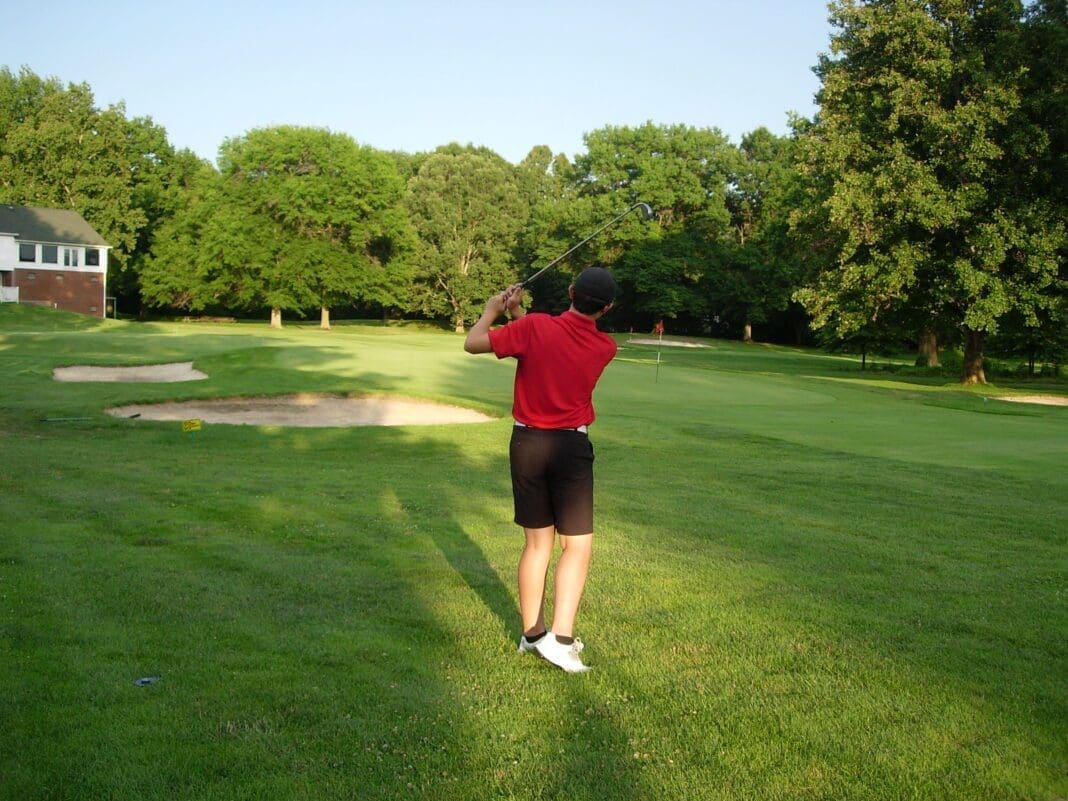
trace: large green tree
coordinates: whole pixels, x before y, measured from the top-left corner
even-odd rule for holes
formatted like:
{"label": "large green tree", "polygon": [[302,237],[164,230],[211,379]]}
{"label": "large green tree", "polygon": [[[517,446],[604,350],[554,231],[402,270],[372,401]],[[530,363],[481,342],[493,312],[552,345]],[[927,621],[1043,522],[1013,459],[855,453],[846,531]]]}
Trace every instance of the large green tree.
{"label": "large green tree", "polygon": [[621,283],[621,299],[612,321],[616,326],[646,325],[662,317],[681,320],[686,327],[698,325],[708,315],[707,298],[700,284],[711,261],[710,252],[729,237],[730,216],[725,203],[728,178],[736,155],[727,138],[719,130],[649,123],[638,126],[606,126],[585,136],[586,151],[576,156],[574,166],[566,173],[570,193],[557,215],[558,225],[537,254],[544,259],[562,250],[637,201],[651,204],[657,217],[652,225],[633,214],[576,253],[569,265],[573,271],[593,262],[612,267]]}
{"label": "large green tree", "polygon": [[329,327],[329,306],[349,299],[396,307],[403,303],[410,279],[405,256],[411,240],[403,205],[404,185],[394,161],[384,153],[357,144],[351,137],[324,129],[280,126],[256,130],[224,143],[220,151],[220,171],[236,189],[235,194],[250,213],[267,218],[284,232],[270,269],[266,270],[268,292],[276,292],[278,299],[272,308],[301,306],[309,296],[321,307],[322,327]]}
{"label": "large green tree", "polygon": [[91,89],[85,84],[64,85],[56,78],[41,78],[25,67],[16,75],[5,68],[0,69],[0,202],[74,209],[80,213],[114,249],[110,252],[108,290],[118,296],[120,308],[133,309],[140,305],[139,277],[159,227],[179,209],[182,184],[199,168],[200,160],[188,150],[176,151],[168,140],[166,131],[147,117],[128,119],[121,103],[102,110],[95,106]]}
{"label": "large green tree", "polygon": [[252,214],[232,200],[233,187],[210,165],[204,163],[183,188],[183,201],[177,212],[162,225],[155,240],[150,257],[141,272],[142,295],[148,305],[193,311],[261,308],[276,299],[268,296],[268,284],[263,272],[275,264],[277,246],[284,233],[266,217]]}
{"label": "large green tree", "polygon": [[[1024,135],[1035,137],[1047,144],[1034,158],[1019,161],[1016,175],[1006,176],[1013,191],[1028,199],[1029,203],[1048,204],[1057,220],[1068,221],[1068,65],[1068,4],[1063,0],[1036,0],[1027,8],[1020,43],[1023,66],[1021,114],[1029,125],[1022,126]],[[1068,361],[1068,272],[1065,267],[1067,242],[1061,238],[1059,279],[1047,286],[1028,288],[1036,293],[1031,302],[1023,305],[999,323],[998,346],[1009,353],[1026,358],[1033,373],[1037,359],[1061,365]]]}
{"label": "large green tree", "polygon": [[0,69],[0,202],[71,209],[80,213],[112,247],[109,262],[109,281],[120,282],[137,245],[139,232],[148,223],[145,211],[136,204],[135,187],[145,169],[137,147],[143,143],[139,134],[149,132],[165,141],[165,136],[147,120],[127,121],[122,104],[99,110],[87,83],[63,86],[56,78],[43,79],[26,67],[16,75],[5,67]]}
{"label": "large green tree", "polygon": [[414,308],[432,317],[449,319],[457,332],[464,331],[467,323],[476,319],[486,297],[516,280],[517,274],[512,258],[519,232],[526,222],[529,204],[522,191],[515,167],[485,148],[473,148],[449,144],[425,159],[408,185],[407,206],[419,239]]}
{"label": "large green tree", "polygon": [[251,131],[244,136],[227,140],[220,149],[219,175],[200,174],[189,195],[189,206],[169,225],[167,238],[160,238],[145,289],[155,302],[200,309],[213,305],[228,305],[240,308],[271,307],[273,325],[280,325],[282,310],[299,311],[318,305],[323,328],[329,327],[329,308],[341,302],[352,301],[398,307],[404,304],[410,281],[409,254],[414,242],[403,207],[403,182],[392,157],[359,144],[346,135],[321,129],[281,126]]}
{"label": "large green tree", "polygon": [[149,259],[161,227],[178,213],[185,201],[185,194],[196,173],[211,167],[207,162],[188,149],[175,150],[169,142],[165,130],[146,118],[137,118],[130,121],[127,127],[127,137],[131,162],[132,180],[130,185],[132,202],[144,214],[145,222],[137,231],[135,243],[125,263],[125,268],[118,281],[110,286],[122,308],[144,310],[140,287],[142,273]]}
{"label": "large green tree", "polygon": [[721,266],[709,276],[714,308],[723,318],[741,325],[743,341],[752,340],[752,325],[766,323],[773,314],[784,311],[790,305],[792,293],[800,286],[801,259],[796,245],[789,235],[789,216],[799,201],[793,139],[774,135],[764,127],[743,135],[727,193],[727,204],[731,217],[732,240],[724,249]]}
{"label": "large green tree", "polygon": [[983,382],[983,340],[1011,310],[1030,316],[1057,285],[1064,226],[1049,201],[1019,190],[1019,169],[1048,152],[1049,141],[1021,111],[1026,71],[1019,42],[1024,8],[1015,0],[837,0],[831,5],[831,20],[836,29],[829,54],[821,58],[817,71],[821,79],[819,116],[803,141],[805,160],[816,184],[823,185],[828,224],[843,234],[834,263],[797,295],[810,311],[818,328],[832,324],[843,337],[884,320],[948,320],[960,329],[965,347],[965,382]]}

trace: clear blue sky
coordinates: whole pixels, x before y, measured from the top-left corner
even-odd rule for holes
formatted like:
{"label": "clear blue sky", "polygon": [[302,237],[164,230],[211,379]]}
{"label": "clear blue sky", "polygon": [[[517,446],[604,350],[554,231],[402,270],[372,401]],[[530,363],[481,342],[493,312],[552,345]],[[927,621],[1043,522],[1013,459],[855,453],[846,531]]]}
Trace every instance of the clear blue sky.
{"label": "clear blue sky", "polygon": [[386,0],[372,3],[305,0],[250,2],[52,2],[22,3],[10,22],[0,57],[13,72],[26,65],[40,75],[90,84],[99,107],[125,100],[128,116],[149,116],[166,128],[171,142],[213,160],[222,141],[257,127],[283,123],[327,127],[378,148],[417,152],[453,141],[486,145],[514,163],[538,143],[571,157],[584,150],[582,134],[609,125],[638,125],[646,121],[719,128],[734,141],[759,125],[784,134],[788,111],[812,116],[818,81],[810,70],[829,43],[826,0],[688,0],[673,2],[493,2]]}

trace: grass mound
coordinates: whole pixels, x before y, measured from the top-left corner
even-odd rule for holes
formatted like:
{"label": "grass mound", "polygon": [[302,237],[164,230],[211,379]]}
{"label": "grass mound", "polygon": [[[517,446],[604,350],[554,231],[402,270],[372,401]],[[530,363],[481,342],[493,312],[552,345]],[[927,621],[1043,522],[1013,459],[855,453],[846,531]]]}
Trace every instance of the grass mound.
{"label": "grass mound", "polygon": [[129,324],[125,322],[43,307],[12,303],[0,304],[0,332],[50,332],[116,330]]}

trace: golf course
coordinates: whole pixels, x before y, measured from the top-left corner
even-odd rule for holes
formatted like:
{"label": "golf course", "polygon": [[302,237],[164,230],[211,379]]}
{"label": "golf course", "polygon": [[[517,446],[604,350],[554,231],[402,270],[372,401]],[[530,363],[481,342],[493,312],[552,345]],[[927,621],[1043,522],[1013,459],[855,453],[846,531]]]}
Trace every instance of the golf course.
{"label": "golf course", "polygon": [[[116,322],[10,304],[0,307],[0,470],[3,516],[0,550],[0,799],[33,799],[435,799],[715,799],[1057,799],[1068,796],[1068,550],[1068,407],[1003,401],[1005,395],[1068,395],[1063,378],[962,387],[951,374],[861,367],[854,356],[717,339],[659,351],[625,334],[595,393],[597,474],[594,559],[577,627],[590,673],[570,676],[515,648],[521,634],[514,576],[523,537],[513,522],[507,457],[514,362],[464,354],[462,336],[420,324],[335,324],[331,332],[303,325]],[[106,413],[123,405],[294,395],[409,399],[480,411],[490,422],[308,427],[158,421]],[[58,367],[157,365],[190,361],[207,379],[169,383],[56,381]]]}

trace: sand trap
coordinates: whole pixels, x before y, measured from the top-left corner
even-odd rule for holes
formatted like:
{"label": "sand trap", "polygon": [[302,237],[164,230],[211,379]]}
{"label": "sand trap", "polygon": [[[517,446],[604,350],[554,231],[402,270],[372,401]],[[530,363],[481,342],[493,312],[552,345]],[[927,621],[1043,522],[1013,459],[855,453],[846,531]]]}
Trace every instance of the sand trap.
{"label": "sand trap", "polygon": [[176,363],[123,367],[77,366],[54,368],[53,373],[54,380],[68,382],[143,382],[148,383],[179,382],[208,379],[208,375],[193,368],[192,361]]}
{"label": "sand trap", "polygon": [[999,400],[1017,403],[1025,403],[1060,406],[1068,406],[1068,396],[1042,395],[1022,395],[1018,396],[1002,396],[995,399]]}
{"label": "sand trap", "polygon": [[106,409],[108,414],[119,417],[139,415],[141,419],[173,421],[199,419],[207,423],[266,425],[302,427],[396,426],[486,422],[495,419],[470,409],[408,399],[381,397],[349,397],[307,394],[251,398],[238,398],[131,405]]}
{"label": "sand trap", "polygon": [[665,339],[662,342],[656,339],[630,339],[626,344],[649,345],[661,345],[671,347],[698,348],[707,348],[711,346],[705,344],[679,341]]}

